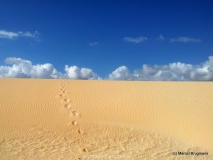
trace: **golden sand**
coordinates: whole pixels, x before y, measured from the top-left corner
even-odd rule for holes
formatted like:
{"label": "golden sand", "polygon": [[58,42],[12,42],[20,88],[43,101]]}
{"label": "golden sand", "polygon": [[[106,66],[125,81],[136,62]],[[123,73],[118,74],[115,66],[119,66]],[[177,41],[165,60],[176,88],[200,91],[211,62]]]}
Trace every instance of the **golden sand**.
{"label": "golden sand", "polygon": [[[213,159],[213,82],[153,82],[99,81],[32,79],[0,79],[0,159],[14,160],[17,159],[33,159],[37,160],[44,159],[78,160],[87,159],[145,159],[150,160],[154,159],[158,160],[175,159]],[[191,155],[200,153],[201,152],[205,155]]]}

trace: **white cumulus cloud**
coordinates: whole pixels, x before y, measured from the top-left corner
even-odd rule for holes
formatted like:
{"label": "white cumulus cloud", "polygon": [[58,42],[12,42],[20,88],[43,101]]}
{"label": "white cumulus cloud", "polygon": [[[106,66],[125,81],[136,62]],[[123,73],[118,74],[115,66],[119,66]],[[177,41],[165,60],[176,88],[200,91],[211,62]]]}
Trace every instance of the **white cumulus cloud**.
{"label": "white cumulus cloud", "polygon": [[72,66],[68,67],[68,65],[65,65],[65,69],[66,73],[65,74],[61,74],[63,73],[57,71],[52,64],[48,63],[43,64],[39,64],[33,65],[31,61],[19,58],[14,57],[10,57],[5,59],[5,63],[13,66],[0,66],[0,78],[6,77],[7,78],[61,78],[80,79],[100,79],[91,69],[85,68],[81,68],[81,69],[76,66]]}
{"label": "white cumulus cloud", "polygon": [[125,36],[124,41],[128,42],[137,43],[145,42],[143,41],[147,40],[147,37],[141,37],[143,36],[134,38],[128,37],[126,37]]}
{"label": "white cumulus cloud", "polygon": [[10,32],[4,30],[0,30],[0,38],[3,38],[12,39],[16,38],[20,35],[18,33]]}
{"label": "white cumulus cloud", "polygon": [[162,81],[213,81],[213,56],[210,56],[208,60],[204,63],[200,65],[196,65],[181,63],[181,62],[166,64],[168,65],[157,65],[151,66],[144,64],[142,67],[142,69],[134,70],[133,73],[130,73],[127,67],[123,66],[120,67],[114,71],[109,75],[108,79],[113,80],[141,80]]}
{"label": "white cumulus cloud", "polygon": [[185,37],[180,37],[176,38],[172,38],[171,41],[172,42],[181,42],[185,43],[192,42],[196,43],[197,42],[202,42],[200,41],[202,40],[193,38]]}
{"label": "white cumulus cloud", "polygon": [[[151,65],[143,64],[141,69],[134,70],[132,74],[126,66],[120,66],[110,74],[108,76],[105,80],[134,80],[141,81],[139,80],[150,81],[209,81],[213,81],[213,56],[209,56],[208,60],[203,63],[199,65],[195,65],[178,62],[171,63],[164,65]],[[8,64],[4,66],[0,66],[0,78],[58,78],[77,79],[94,80],[98,80],[103,79],[94,73],[92,69],[86,68],[80,68],[76,66],[71,66],[65,65],[65,73],[62,73],[56,70],[53,65],[49,63],[33,65],[31,61],[19,58],[14,57],[10,57],[5,59],[5,63]]]}
{"label": "white cumulus cloud", "polygon": [[71,79],[97,79],[98,77],[91,69],[85,68],[81,68],[81,69],[76,66],[70,66],[70,67],[67,65],[65,65],[66,76]]}
{"label": "white cumulus cloud", "polygon": [[118,68],[109,75],[109,79],[112,80],[131,80],[132,75],[130,73],[127,67],[126,66],[122,66]]}
{"label": "white cumulus cloud", "polygon": [[39,40],[39,36],[41,34],[37,31],[36,31],[32,33],[28,31],[26,32],[21,31],[17,32],[13,32],[4,30],[0,30],[0,38],[13,39],[21,37],[29,37],[33,38],[37,40]]}

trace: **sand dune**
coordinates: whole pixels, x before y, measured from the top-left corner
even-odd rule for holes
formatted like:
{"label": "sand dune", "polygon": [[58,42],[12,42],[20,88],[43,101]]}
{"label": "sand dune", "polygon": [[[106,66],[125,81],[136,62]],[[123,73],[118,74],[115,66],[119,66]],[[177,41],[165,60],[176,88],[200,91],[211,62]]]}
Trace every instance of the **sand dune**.
{"label": "sand dune", "polygon": [[164,160],[169,159],[213,159],[213,82],[138,82],[116,81],[94,81],[72,80],[26,79],[0,79],[0,159],[6,159],[10,160],[17,159],[62,159],[80,160],[85,159],[148,159]]}

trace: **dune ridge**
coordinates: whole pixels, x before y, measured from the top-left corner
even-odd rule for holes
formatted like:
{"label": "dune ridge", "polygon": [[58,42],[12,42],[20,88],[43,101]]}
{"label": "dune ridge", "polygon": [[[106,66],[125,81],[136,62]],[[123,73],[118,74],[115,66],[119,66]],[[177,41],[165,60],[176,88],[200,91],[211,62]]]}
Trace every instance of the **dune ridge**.
{"label": "dune ridge", "polygon": [[[213,117],[213,83],[209,82],[138,82],[116,81],[95,81],[73,80],[31,79],[0,79],[0,159],[111,159],[213,159]],[[192,153],[208,153],[208,155],[174,155],[175,152]]]}

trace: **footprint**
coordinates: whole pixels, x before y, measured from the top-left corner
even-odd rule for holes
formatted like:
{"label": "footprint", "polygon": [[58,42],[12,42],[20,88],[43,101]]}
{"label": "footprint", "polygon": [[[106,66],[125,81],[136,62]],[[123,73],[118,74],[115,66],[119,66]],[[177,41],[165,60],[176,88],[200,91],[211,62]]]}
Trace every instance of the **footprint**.
{"label": "footprint", "polygon": [[73,111],[72,113],[73,115],[78,117],[79,115],[80,117],[80,113],[76,112],[78,111]]}
{"label": "footprint", "polygon": [[66,95],[62,94],[59,94],[58,97],[64,97]]}
{"label": "footprint", "polygon": [[65,98],[65,99],[62,100],[62,101],[67,103],[71,101],[70,100]]}
{"label": "footprint", "polygon": [[88,152],[88,149],[87,148],[83,148],[82,152],[83,151],[84,152]]}
{"label": "footprint", "polygon": [[69,99],[65,99],[66,102],[70,102],[70,100]]}
{"label": "footprint", "polygon": [[82,129],[79,129],[78,132],[78,134],[82,135],[84,133]]}
{"label": "footprint", "polygon": [[78,122],[76,121],[72,121],[72,123],[74,126],[78,125]]}
{"label": "footprint", "polygon": [[64,106],[65,108],[70,109],[72,105],[70,104],[64,104]]}
{"label": "footprint", "polygon": [[65,91],[61,92],[66,94],[68,92]]}

